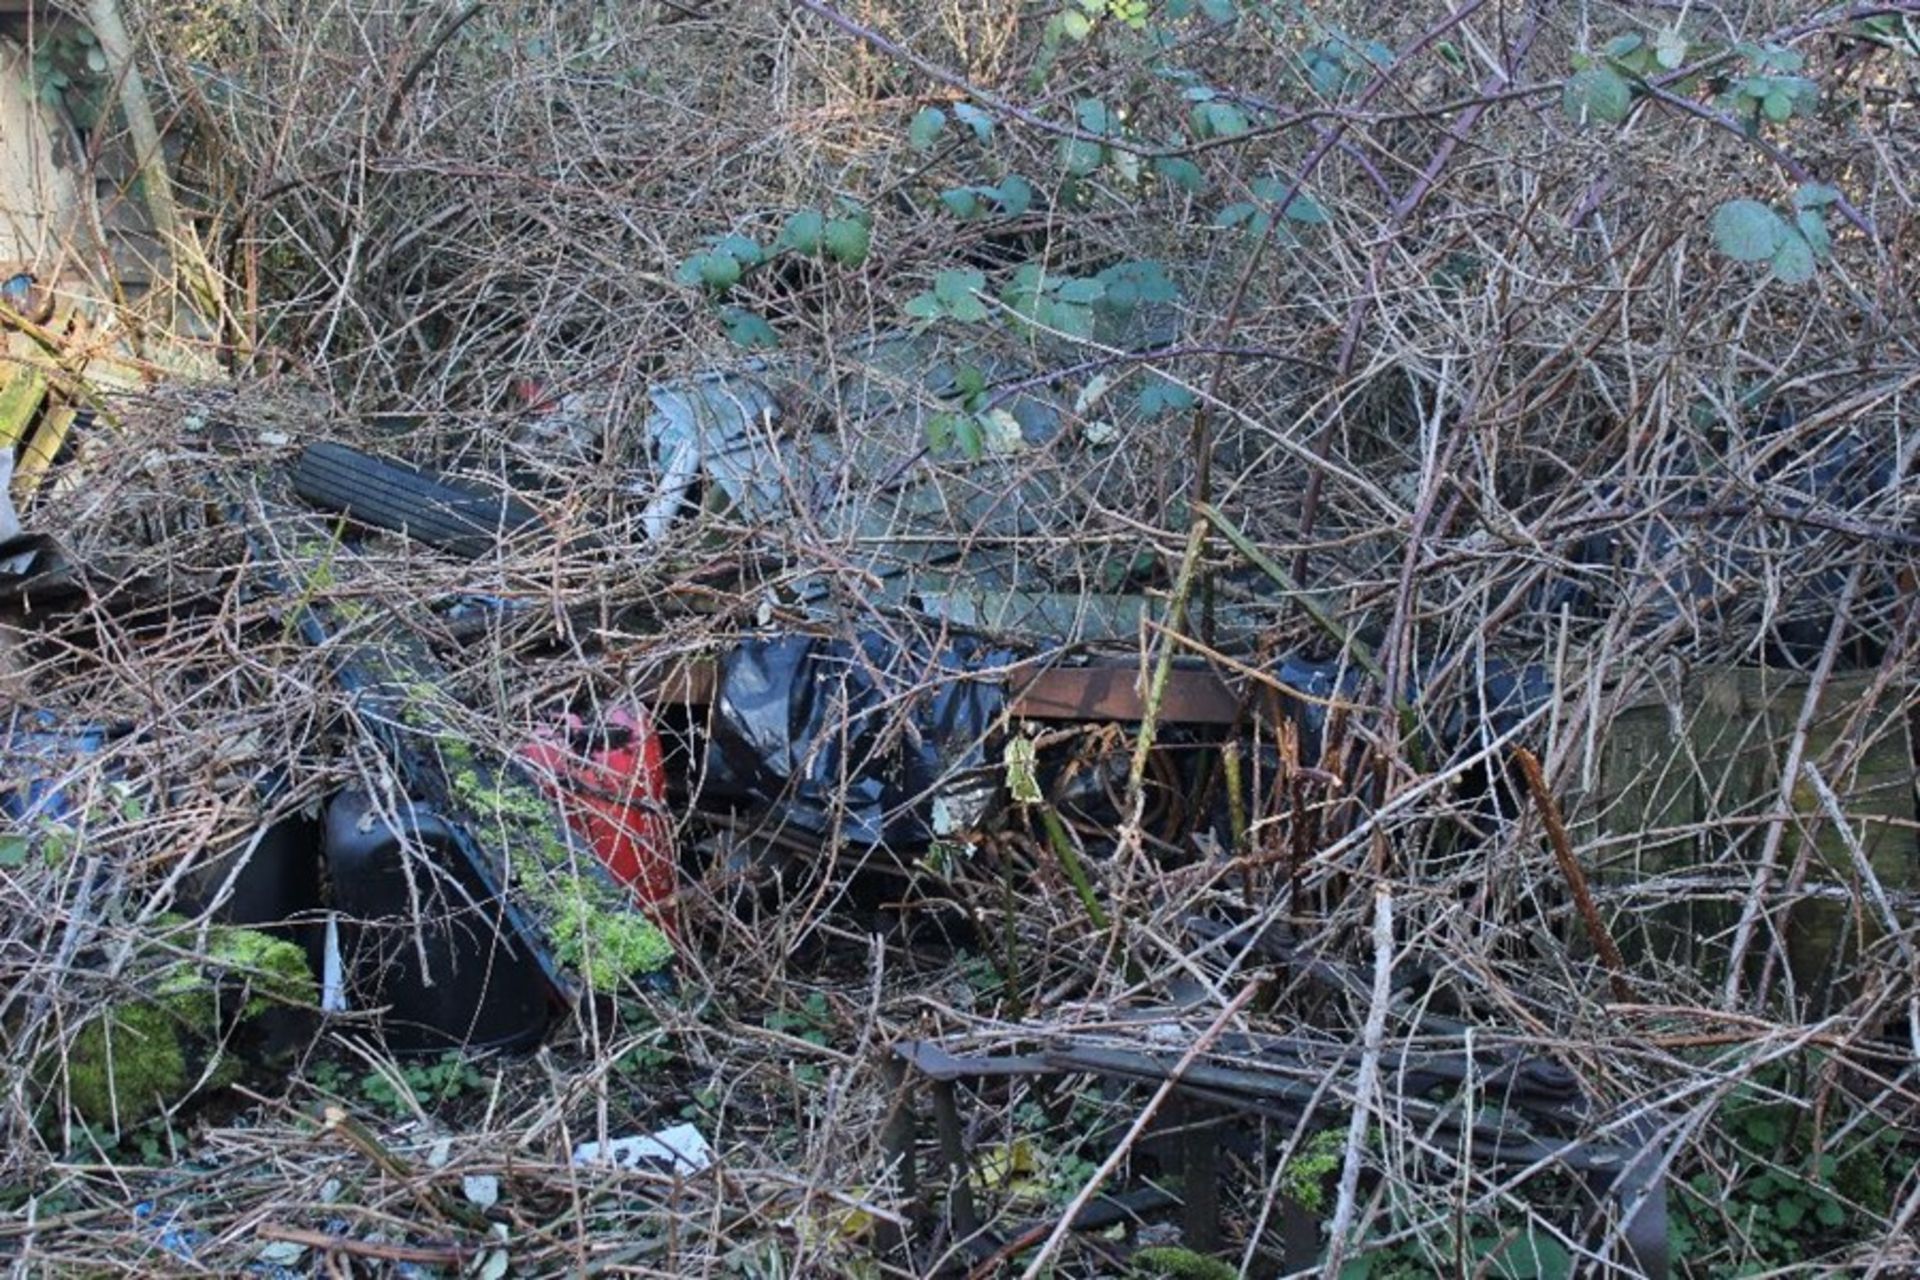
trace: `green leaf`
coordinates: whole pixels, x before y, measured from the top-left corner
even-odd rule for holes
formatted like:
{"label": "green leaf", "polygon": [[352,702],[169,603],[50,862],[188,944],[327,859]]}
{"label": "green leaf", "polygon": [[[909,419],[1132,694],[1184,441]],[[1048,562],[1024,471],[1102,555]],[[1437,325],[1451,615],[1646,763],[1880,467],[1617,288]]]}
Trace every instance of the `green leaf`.
{"label": "green leaf", "polygon": [[1303,192],[1297,192],[1288,202],[1283,212],[1286,217],[1294,221],[1310,225],[1321,225],[1329,222],[1329,215],[1323,206]]}
{"label": "green leaf", "polygon": [[1030,183],[1018,174],[1009,174],[992,192],[1002,214],[1011,217],[1018,217],[1029,211],[1035,193]]}
{"label": "green leaf", "polygon": [[1061,30],[1069,38],[1076,41],[1084,41],[1092,31],[1092,21],[1083,13],[1071,9],[1060,15]]}
{"label": "green leaf", "polygon": [[1777,89],[1767,92],[1762,101],[1763,111],[1769,120],[1778,123],[1790,119],[1793,113],[1793,100],[1788,94]]}
{"label": "green leaf", "polygon": [[728,338],[737,345],[750,350],[776,347],[779,341],[777,333],[763,317],[747,309],[735,306],[722,308],[720,318]]}
{"label": "green leaf", "polygon": [[1233,104],[1216,100],[1202,103],[1193,108],[1191,115],[1196,134],[1203,138],[1222,138],[1235,137],[1247,132],[1250,126],[1245,114]]}
{"label": "green leaf", "polygon": [[954,386],[957,393],[968,401],[983,394],[987,386],[986,376],[979,367],[969,364],[963,364],[954,373]]}
{"label": "green leaf", "polygon": [[1629,33],[1610,38],[1602,48],[1605,55],[1612,58],[1626,58],[1642,47],[1644,40],[1642,36],[1636,33]]}
{"label": "green leaf", "polygon": [[743,235],[730,234],[717,241],[714,247],[716,252],[732,258],[744,266],[758,265],[766,260],[767,254],[756,241]]}
{"label": "green leaf", "polygon": [[933,147],[948,121],[946,113],[937,107],[927,106],[918,111],[910,122],[908,133],[909,144],[916,150],[925,152]]}
{"label": "green leaf", "polygon": [[1837,202],[1841,194],[1838,188],[1830,184],[1818,183],[1806,183],[1797,188],[1793,198],[1794,206],[1799,209],[1820,208]]}
{"label": "green leaf", "polygon": [[1822,1225],[1831,1228],[1839,1227],[1845,1221],[1846,1215],[1844,1207],[1836,1200],[1829,1196],[1822,1196],[1819,1201],[1814,1214]]}
{"label": "green leaf", "polygon": [[1200,9],[1207,19],[1217,24],[1229,24],[1236,20],[1237,14],[1233,0],[1200,0]]}
{"label": "green leaf", "polygon": [[103,51],[97,47],[89,47],[85,55],[85,63],[89,71],[97,74],[106,72],[108,65],[108,61]]}
{"label": "green leaf", "polygon": [[1258,212],[1258,206],[1248,202],[1236,202],[1223,207],[1217,212],[1213,220],[1213,225],[1219,228],[1228,229],[1242,224]]}
{"label": "green leaf", "polygon": [[984,143],[990,140],[994,129],[994,120],[987,112],[969,103],[962,102],[953,104],[953,115],[973,131],[977,140]]}
{"label": "green leaf", "polygon": [[825,218],[818,210],[807,209],[796,212],[787,219],[783,227],[777,244],[789,247],[802,254],[811,255],[819,253]]}
{"label": "green leaf", "polygon": [[869,230],[865,222],[851,218],[838,218],[826,224],[822,242],[827,253],[842,265],[857,266],[864,262],[869,252],[871,240]]}
{"label": "green leaf", "polygon": [[15,869],[22,867],[26,861],[30,846],[26,836],[15,834],[0,836],[0,868]]}
{"label": "green leaf", "polygon": [[1808,243],[1817,258],[1823,260],[1831,255],[1831,238],[1823,213],[1818,209],[1802,209],[1795,216],[1795,226]]}
{"label": "green leaf", "polygon": [[982,271],[970,269],[955,269],[940,272],[935,276],[933,294],[944,303],[949,303],[958,298],[970,296],[985,285],[985,277]]}
{"label": "green leaf", "polygon": [[1164,376],[1150,372],[1146,383],[1136,396],[1136,405],[1143,416],[1152,417],[1188,409],[1196,403],[1196,396],[1188,388],[1167,380]]}
{"label": "green leaf", "polygon": [[1154,160],[1152,166],[1155,172],[1166,181],[1184,190],[1197,193],[1205,189],[1205,178],[1199,166],[1192,161],[1183,157],[1159,157]]}
{"label": "green leaf", "polygon": [[1076,278],[1063,280],[1057,288],[1057,297],[1065,303],[1085,304],[1099,301],[1106,293],[1106,284],[1095,278]]}
{"label": "green leaf", "polygon": [[1094,313],[1091,306],[1074,304],[1066,302],[1056,302],[1049,307],[1046,322],[1048,326],[1070,337],[1082,340],[1091,340],[1094,330]]}
{"label": "green leaf", "polygon": [[1102,271],[1097,278],[1105,285],[1105,295],[1101,302],[1111,307],[1126,308],[1142,302],[1171,302],[1179,297],[1179,289],[1165,274],[1163,265],[1155,260],[1137,260],[1119,263]]}
{"label": "green leaf", "polygon": [[929,416],[924,423],[924,431],[929,449],[937,453],[944,451],[955,442],[955,426],[958,415],[950,413],[942,413]]}
{"label": "green leaf", "polygon": [[1112,121],[1103,102],[1096,98],[1088,98],[1080,101],[1076,107],[1076,117],[1082,129],[1090,133],[1105,135],[1111,132]]}
{"label": "green leaf", "polygon": [[963,220],[975,217],[979,211],[978,199],[973,189],[969,187],[958,187],[942,192],[939,197],[942,204],[952,213]]}
{"label": "green leaf", "polygon": [[1771,259],[1787,236],[1788,229],[1783,219],[1769,206],[1751,199],[1736,199],[1723,204],[1716,210],[1711,222],[1712,237],[1720,251],[1739,261],[1754,262]]}
{"label": "green leaf", "polygon": [[742,273],[741,263],[731,255],[716,252],[703,255],[699,258],[698,274],[701,283],[717,292],[722,292],[730,288],[740,280]]}
{"label": "green leaf", "polygon": [[1798,1226],[1805,1215],[1805,1204],[1800,1196],[1787,1196],[1780,1199],[1774,1206],[1774,1219],[1781,1227],[1791,1230]]}
{"label": "green leaf", "polygon": [[1567,80],[1563,93],[1563,107],[1572,119],[1583,126],[1597,121],[1615,124],[1623,122],[1631,111],[1632,91],[1626,79],[1610,67],[1595,65],[1577,72]]}
{"label": "green leaf", "polygon": [[977,461],[982,457],[984,450],[984,441],[979,423],[973,414],[954,415],[952,422],[952,437],[964,456],[970,460]]}
{"label": "green leaf", "polygon": [[1657,36],[1655,42],[1656,62],[1664,69],[1671,70],[1679,68],[1685,61],[1688,50],[1688,41],[1678,30],[1669,28],[1661,31]]}
{"label": "green leaf", "polygon": [[1788,231],[1771,258],[1771,271],[1775,278],[1790,285],[1804,284],[1812,279],[1816,271],[1816,260],[1814,250],[1805,238],[1794,232]]}
{"label": "green leaf", "polygon": [[908,316],[916,320],[931,321],[940,318],[946,314],[945,305],[930,292],[916,295],[904,304],[903,309]]}
{"label": "green leaf", "polygon": [[1087,176],[1098,169],[1104,157],[1105,149],[1102,145],[1087,139],[1071,137],[1061,139],[1059,147],[1060,162],[1069,172],[1077,176]]}

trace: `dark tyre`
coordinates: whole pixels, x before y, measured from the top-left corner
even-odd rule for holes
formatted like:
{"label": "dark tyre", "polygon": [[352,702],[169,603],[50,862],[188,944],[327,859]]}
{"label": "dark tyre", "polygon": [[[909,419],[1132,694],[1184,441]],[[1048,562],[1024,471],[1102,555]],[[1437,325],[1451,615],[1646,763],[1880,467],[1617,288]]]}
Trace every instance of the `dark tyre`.
{"label": "dark tyre", "polygon": [[535,511],[510,497],[449,481],[422,470],[391,463],[338,443],[322,442],[307,446],[293,468],[293,488],[304,499],[318,507],[343,513],[360,524],[403,533],[421,542],[459,556],[478,559],[491,555],[501,541],[540,523]]}

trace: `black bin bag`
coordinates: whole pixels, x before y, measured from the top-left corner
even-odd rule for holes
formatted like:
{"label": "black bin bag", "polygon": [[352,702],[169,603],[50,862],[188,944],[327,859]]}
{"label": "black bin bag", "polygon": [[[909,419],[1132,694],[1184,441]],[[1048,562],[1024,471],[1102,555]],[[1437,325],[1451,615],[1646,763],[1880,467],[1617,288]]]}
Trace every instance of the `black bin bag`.
{"label": "black bin bag", "polygon": [[868,631],[853,641],[795,634],[742,640],[722,662],[716,682],[706,774],[712,792],[759,807],[788,829],[865,844],[909,849],[933,839],[932,800],[943,787],[986,764],[984,740],[1006,706],[1003,684],[967,674],[1013,661],[1012,655],[961,636],[936,652],[927,644]]}

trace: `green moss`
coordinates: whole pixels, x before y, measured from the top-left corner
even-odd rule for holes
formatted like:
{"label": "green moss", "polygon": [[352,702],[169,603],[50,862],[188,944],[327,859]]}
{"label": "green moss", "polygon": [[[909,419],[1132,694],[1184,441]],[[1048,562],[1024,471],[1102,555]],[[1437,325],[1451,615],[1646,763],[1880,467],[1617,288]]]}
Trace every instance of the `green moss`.
{"label": "green moss", "polygon": [[562,884],[532,895],[549,908],[549,934],[557,961],[581,974],[594,992],[616,993],[626,979],[666,969],[673,957],[673,945],[662,929],[631,908],[602,909],[590,901],[579,876],[563,875],[554,877]]}
{"label": "green moss", "polygon": [[594,992],[616,993],[628,979],[664,970],[674,956],[672,942],[658,926],[634,910],[625,891],[611,880],[575,871],[580,852],[564,838],[564,818],[547,795],[515,773],[482,766],[468,741],[448,727],[437,709],[447,698],[443,689],[430,682],[401,678],[390,669],[386,674],[401,691],[401,721],[432,739],[448,796],[481,837],[492,828],[504,835],[517,855],[511,862],[519,895],[534,908],[557,963],[578,973]]}
{"label": "green moss", "polygon": [[1287,1163],[1281,1172],[1281,1187],[1284,1193],[1309,1212],[1317,1215],[1325,1209],[1327,1177],[1340,1167],[1344,1152],[1345,1134],[1338,1129],[1328,1128],[1316,1132]]}
{"label": "green moss", "polygon": [[241,1016],[253,1018],[274,1004],[310,1006],[318,1001],[318,989],[304,950],[291,942],[257,930],[234,927],[217,927],[209,931],[207,958],[212,964],[237,971],[247,980],[249,995]]}
{"label": "green moss", "polygon": [[[227,975],[245,980],[247,996],[239,1017],[249,1020],[277,1004],[312,1005],[318,992],[304,952],[294,944],[256,930],[221,925],[210,930],[205,954],[196,960],[170,959],[152,984],[153,998],[108,1007],[76,1034],[63,1056],[67,1095],[82,1118],[92,1124],[133,1122],[183,1099],[195,1086],[224,1087],[238,1077],[242,1064],[221,1052],[222,1033],[218,979]],[[160,917],[158,928],[181,924],[177,917]],[[50,1061],[49,1077],[59,1064]]]}
{"label": "green moss", "polygon": [[149,1004],[136,1004],[110,1009],[81,1030],[66,1053],[66,1087],[73,1107],[91,1124],[109,1123],[117,1116],[122,1123],[140,1118],[183,1096],[191,1084],[177,1016],[166,1006]]}
{"label": "green moss", "polygon": [[1239,1275],[1237,1268],[1223,1261],[1177,1246],[1151,1246],[1137,1250],[1132,1259],[1135,1274],[1144,1277],[1160,1277],[1169,1280],[1235,1280]]}

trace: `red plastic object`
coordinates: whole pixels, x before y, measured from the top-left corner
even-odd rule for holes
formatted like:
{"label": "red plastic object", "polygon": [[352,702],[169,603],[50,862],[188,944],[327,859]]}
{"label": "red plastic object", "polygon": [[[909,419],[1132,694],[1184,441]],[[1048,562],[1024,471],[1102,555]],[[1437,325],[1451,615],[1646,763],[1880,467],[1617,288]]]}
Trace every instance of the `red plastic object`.
{"label": "red plastic object", "polygon": [[672,825],[666,805],[666,787],[660,739],[643,707],[613,708],[592,724],[575,715],[540,730],[520,752],[538,786],[557,799],[572,829],[586,840],[608,870],[631,889],[638,904],[664,928],[673,929],[664,909],[677,889],[677,868]]}

